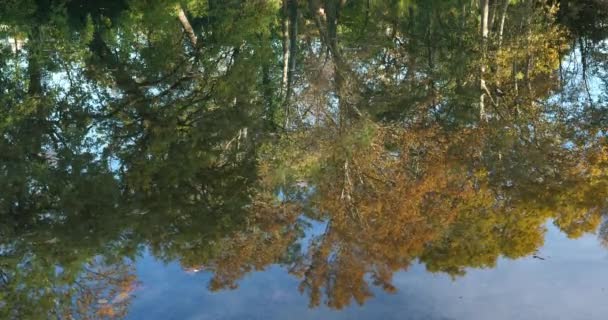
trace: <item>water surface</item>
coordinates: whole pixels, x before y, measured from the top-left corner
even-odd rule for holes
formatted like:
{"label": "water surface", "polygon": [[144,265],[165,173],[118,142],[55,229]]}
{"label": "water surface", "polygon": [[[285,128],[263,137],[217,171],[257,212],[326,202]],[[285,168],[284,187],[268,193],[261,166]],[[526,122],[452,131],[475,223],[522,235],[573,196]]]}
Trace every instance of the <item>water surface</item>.
{"label": "water surface", "polygon": [[523,1],[483,0],[368,1],[348,0],[162,1],[126,0],[107,2],[45,0],[0,3],[0,318],[5,319],[554,319],[602,319],[608,316],[608,224],[606,220],[608,193],[608,3],[601,0]]}

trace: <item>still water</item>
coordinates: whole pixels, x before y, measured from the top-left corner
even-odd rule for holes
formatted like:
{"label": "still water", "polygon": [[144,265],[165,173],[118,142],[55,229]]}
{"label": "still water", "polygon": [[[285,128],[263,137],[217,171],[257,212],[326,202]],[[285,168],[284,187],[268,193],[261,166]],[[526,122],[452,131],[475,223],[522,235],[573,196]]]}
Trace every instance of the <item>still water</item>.
{"label": "still water", "polygon": [[370,1],[348,0],[120,0],[103,3],[73,0],[0,1],[0,319],[606,319],[608,313],[608,2],[601,0],[448,0]]}
{"label": "still water", "polygon": [[134,300],[130,310],[130,319],[148,318],[151,313],[161,319],[380,319],[603,319],[608,312],[608,306],[604,302],[608,293],[608,281],[605,276],[608,260],[606,249],[599,245],[595,236],[591,235],[572,241],[554,228],[549,227],[545,238],[546,244],[537,251],[545,260],[528,257],[515,260],[500,258],[495,268],[487,269],[469,269],[466,276],[455,281],[445,274],[432,274],[427,272],[422,264],[415,263],[406,271],[397,272],[393,277],[393,283],[398,289],[395,294],[388,294],[380,290],[373,290],[375,296],[363,306],[354,305],[338,311],[325,307],[310,309],[306,298],[297,292],[298,281],[280,267],[272,266],[263,272],[250,274],[242,279],[238,290],[210,293],[206,288],[210,275],[203,272],[195,275],[184,273],[177,263],[162,264],[146,253],[137,264],[139,279],[147,284]]}

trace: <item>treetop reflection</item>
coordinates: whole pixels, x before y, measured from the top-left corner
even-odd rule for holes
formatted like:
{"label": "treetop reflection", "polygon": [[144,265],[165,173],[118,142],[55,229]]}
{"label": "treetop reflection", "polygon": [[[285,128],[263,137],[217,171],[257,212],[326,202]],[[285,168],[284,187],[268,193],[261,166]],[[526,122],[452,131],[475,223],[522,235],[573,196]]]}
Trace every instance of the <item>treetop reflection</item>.
{"label": "treetop reflection", "polygon": [[[600,229],[600,241],[607,242],[604,222],[608,197],[608,115],[607,4],[596,0],[367,1],[347,0],[114,1],[103,4],[73,0],[10,1],[0,5],[0,216],[0,317],[25,319],[51,316],[64,319],[117,318],[125,316],[137,284],[133,263],[146,250],[162,261],[179,261],[185,270],[212,272],[211,291],[237,287],[242,276],[278,263],[300,280],[300,291],[309,296],[312,307],[324,304],[337,310],[354,302],[362,304],[372,296],[373,285],[393,293],[392,274],[420,261],[430,271],[462,277],[468,268],[492,268],[500,257],[515,259],[534,254],[544,241],[545,223],[551,221],[572,239]],[[309,221],[322,223],[326,229],[308,239]]]}

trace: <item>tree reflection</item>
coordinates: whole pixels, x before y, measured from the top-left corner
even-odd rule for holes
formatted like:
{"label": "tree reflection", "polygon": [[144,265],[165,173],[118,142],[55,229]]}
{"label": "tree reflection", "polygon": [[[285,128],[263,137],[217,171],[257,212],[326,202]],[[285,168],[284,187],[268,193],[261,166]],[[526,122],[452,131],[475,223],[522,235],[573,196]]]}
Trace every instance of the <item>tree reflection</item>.
{"label": "tree reflection", "polygon": [[[136,283],[132,261],[145,248],[162,261],[179,261],[185,270],[212,272],[211,289],[236,288],[240,277],[278,263],[300,280],[300,290],[310,297],[310,305],[343,308],[353,301],[362,304],[373,295],[374,285],[393,293],[392,274],[420,261],[430,271],[462,276],[467,268],[493,267],[500,256],[515,259],[533,254],[542,244],[548,219],[572,239],[600,229],[600,239],[606,239],[604,217],[608,186],[608,142],[606,138],[606,107],[591,91],[606,96],[606,83],[592,79],[606,76],[606,15],[592,15],[588,10],[602,5],[593,1],[425,1],[153,1],[134,0],[101,5],[80,1],[13,1],[0,7],[0,91],[0,218],[0,307],[3,317],[35,318],[50,314],[63,318],[118,318],[125,315]],[[308,220],[324,224],[326,228],[304,244]],[[563,62],[579,54],[581,71],[566,69]],[[563,7],[583,8],[569,13]]]}

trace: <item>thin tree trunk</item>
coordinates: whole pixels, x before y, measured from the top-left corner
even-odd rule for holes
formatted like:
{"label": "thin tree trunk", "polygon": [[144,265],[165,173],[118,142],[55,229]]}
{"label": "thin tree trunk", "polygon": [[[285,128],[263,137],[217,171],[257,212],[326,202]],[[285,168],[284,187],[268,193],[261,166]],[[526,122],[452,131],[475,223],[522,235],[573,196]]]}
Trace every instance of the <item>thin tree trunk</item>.
{"label": "thin tree trunk", "polygon": [[[416,83],[415,78],[417,62],[417,55],[413,53],[413,49],[418,48],[418,37],[414,36],[410,38],[411,44],[405,48],[408,51],[407,56],[407,76],[410,86],[410,90],[414,90]],[[408,34],[414,34],[415,26],[414,8],[411,5],[408,9],[409,15],[409,27]]]}
{"label": "thin tree trunk", "polygon": [[426,40],[427,48],[427,58],[430,77],[429,76],[430,84],[430,94],[433,98],[432,99],[432,108],[435,108],[437,106],[436,97],[436,87],[434,79],[435,79],[434,74],[434,55],[433,46],[434,40],[432,36],[433,24],[433,19],[429,13],[429,16]]}
{"label": "thin tree trunk", "polygon": [[39,62],[40,56],[40,51],[38,46],[40,41],[40,31],[38,27],[33,27],[30,36],[28,50],[28,60],[27,62],[28,66],[27,70],[29,79],[28,91],[28,95],[33,96],[37,96],[41,94],[42,90],[42,76],[41,67]]}
{"label": "thin tree trunk", "polygon": [[485,81],[486,66],[487,54],[487,42],[489,31],[488,26],[489,4],[489,0],[480,0],[481,18],[481,55],[480,78],[480,88],[481,92],[480,97],[480,105],[479,109],[480,115],[480,121],[487,121],[485,106],[485,101],[486,93],[487,89]]}
{"label": "thin tree trunk", "polygon": [[283,36],[282,40],[283,56],[283,67],[282,88],[285,93],[287,90],[287,85],[289,65],[289,26],[288,9],[288,5],[291,0],[283,0],[283,7],[282,28]]}
{"label": "thin tree trunk", "polygon": [[196,35],[187,17],[185,12],[181,6],[178,10],[178,18],[183,28],[189,39],[192,46],[192,47],[196,47],[198,42],[197,36]]}
{"label": "thin tree trunk", "polygon": [[[531,77],[533,54],[530,47],[532,39],[532,18],[533,20],[532,14],[529,14],[526,19],[526,28],[527,32],[526,43],[526,56],[525,75],[525,79],[529,97],[532,98],[532,92]],[[527,1],[527,7],[529,12],[533,12],[534,6],[534,1],[532,0]]]}
{"label": "thin tree trunk", "polygon": [[[504,29],[508,8],[510,0],[503,0],[500,19],[498,29],[498,44],[497,51],[499,54],[502,50],[502,48]],[[495,83],[497,90],[501,90],[501,83],[500,70],[501,72],[500,64],[496,63],[495,67],[496,79]],[[501,99],[499,94],[496,98],[497,107]]]}
{"label": "thin tree trunk", "polygon": [[499,29],[498,40],[498,44],[499,50],[502,46],[504,30],[504,29],[507,13],[510,0],[504,0],[501,15]]}
{"label": "thin tree trunk", "polygon": [[262,88],[264,99],[266,119],[265,120],[269,127],[273,130],[275,129],[275,105],[273,102],[273,93],[272,84],[270,76],[269,64],[265,62],[262,66]]}
{"label": "thin tree trunk", "polygon": [[338,46],[337,42],[337,31],[338,17],[339,7],[335,0],[326,1],[326,6],[325,10],[327,21],[328,43],[330,47],[334,54],[336,54]]}
{"label": "thin tree trunk", "polygon": [[339,5],[336,0],[328,0],[326,3],[326,14],[328,41],[327,45],[330,49],[334,62],[334,78],[336,89],[336,95],[338,99],[339,109],[339,120],[340,130],[342,130],[348,118],[349,110],[347,100],[345,72],[345,70],[339,49],[337,35],[338,18],[339,10]]}
{"label": "thin tree trunk", "polygon": [[290,2],[289,9],[289,52],[289,61],[287,79],[288,95],[290,94],[291,88],[293,84],[293,79],[295,71],[297,51],[297,41],[298,25],[297,21],[298,15],[298,9],[296,0],[287,0]]}
{"label": "thin tree trunk", "polygon": [[466,3],[465,1],[462,6],[462,24],[461,26],[463,30],[464,30],[466,26],[467,16],[468,18],[468,13]]}
{"label": "thin tree trunk", "polygon": [[42,90],[42,75],[40,66],[38,60],[36,56],[36,52],[30,52],[28,58],[28,74],[29,78],[28,95],[33,96],[37,96],[41,94]]}
{"label": "thin tree trunk", "polygon": [[488,2],[493,1],[491,2],[493,3],[488,5],[492,8],[491,9],[489,12],[489,19],[488,17],[489,23],[489,28],[490,30],[494,30],[495,19],[496,17],[497,5],[496,1],[498,0],[491,1],[493,0],[488,0]]}
{"label": "thin tree trunk", "polygon": [[585,88],[587,95],[588,101],[590,106],[593,107],[593,100],[591,92],[589,87],[587,73],[588,69],[587,52],[586,46],[582,37],[580,37],[579,40],[579,48],[581,56],[582,72],[582,76],[583,84]]}
{"label": "thin tree trunk", "polygon": [[38,26],[34,26],[28,36],[27,49],[27,67],[28,85],[27,96],[34,99],[35,113],[27,119],[28,129],[32,131],[32,135],[27,147],[33,154],[37,154],[42,151],[43,141],[43,137],[47,134],[50,128],[48,122],[47,105],[43,100],[43,92],[42,77],[43,71],[42,54],[40,46],[42,39],[41,31]]}
{"label": "thin tree trunk", "polygon": [[293,80],[295,71],[297,50],[297,31],[298,33],[297,25],[298,11],[297,0],[285,0],[286,6],[285,8],[287,16],[287,25],[288,47],[284,47],[284,57],[286,60],[287,64],[284,63],[284,79],[286,80],[285,85],[285,127],[288,128],[290,113],[290,102],[293,89]]}

